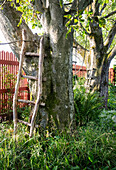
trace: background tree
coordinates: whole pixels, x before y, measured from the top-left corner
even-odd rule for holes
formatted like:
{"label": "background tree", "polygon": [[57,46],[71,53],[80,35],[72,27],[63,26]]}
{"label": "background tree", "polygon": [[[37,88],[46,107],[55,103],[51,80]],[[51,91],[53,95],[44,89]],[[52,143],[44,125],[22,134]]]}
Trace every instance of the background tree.
{"label": "background tree", "polygon": [[[25,29],[27,34],[27,39],[31,42],[27,42],[26,51],[31,52],[36,52],[40,37],[38,35],[34,35],[27,25],[29,21],[33,23],[33,27],[37,25],[41,22],[41,24],[44,30],[44,48],[45,54],[44,65],[43,78],[47,80],[43,82],[42,92],[43,90],[41,101],[45,103],[45,107],[39,108],[39,110],[41,117],[41,126],[45,127],[49,119],[53,117],[58,127],[62,129],[72,123],[74,119],[74,106],[73,101],[72,78],[72,60],[73,38],[73,30],[72,28],[66,39],[67,29],[66,24],[68,19],[63,16],[70,14],[72,17],[78,11],[83,11],[93,0],[88,1],[84,0],[79,1],[75,0],[69,2],[60,0],[41,0],[29,1],[21,0],[14,8],[12,2],[4,1],[0,0],[1,4],[3,8],[0,12],[0,26],[7,41],[15,41],[15,43],[10,44],[11,48],[17,57],[19,58],[20,51],[22,42],[21,41],[21,35],[22,29]],[[26,58],[25,61],[24,69],[27,74],[33,75],[37,75],[37,59],[33,57],[29,58]],[[31,91],[34,97],[36,92],[35,88],[35,84],[31,81],[29,82]]]}
{"label": "background tree", "polygon": [[[116,54],[116,47],[115,45],[116,41],[115,37],[116,31],[116,12],[115,8],[116,4],[115,1],[108,1],[110,0],[104,1],[96,0],[87,8],[86,9],[83,14],[78,17],[77,15],[73,17],[73,19],[77,19],[75,23],[74,28],[77,29],[78,35],[75,42],[79,50],[78,51],[85,59],[85,63],[88,71],[87,78],[87,88],[88,88],[93,91],[97,89],[100,93],[100,96],[104,96],[104,104],[107,109],[108,88],[108,76],[109,68],[111,61],[114,57]],[[81,46],[86,43],[86,49]],[[87,42],[85,42],[86,40],[85,36],[87,36]],[[78,37],[81,36],[81,38]]]}

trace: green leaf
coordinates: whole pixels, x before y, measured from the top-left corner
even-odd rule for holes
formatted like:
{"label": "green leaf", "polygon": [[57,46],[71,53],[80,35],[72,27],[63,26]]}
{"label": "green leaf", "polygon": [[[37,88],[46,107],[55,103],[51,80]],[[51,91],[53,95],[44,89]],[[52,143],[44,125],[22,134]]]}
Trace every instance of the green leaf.
{"label": "green leaf", "polygon": [[77,23],[78,21],[78,19],[74,19],[74,23]]}
{"label": "green leaf", "polygon": [[60,6],[62,9],[63,5],[63,0],[60,0]]}
{"label": "green leaf", "polygon": [[111,7],[113,11],[116,7],[116,2],[114,2],[113,4],[112,2],[112,7]]}
{"label": "green leaf", "polygon": [[88,14],[91,15],[93,14],[93,11],[89,11]]}
{"label": "green leaf", "polygon": [[89,155],[88,159],[92,162],[94,161],[92,159]]}
{"label": "green leaf", "polygon": [[97,0],[99,1],[97,2],[102,4],[103,2],[103,0]]}
{"label": "green leaf", "polygon": [[69,13],[68,15],[64,15],[64,17],[70,19],[72,17]]}
{"label": "green leaf", "polygon": [[21,17],[19,22],[17,26],[18,27],[21,25],[22,21],[22,17]]}
{"label": "green leaf", "polygon": [[70,27],[66,34],[66,39],[68,35],[71,31],[71,27]]}
{"label": "green leaf", "polygon": [[16,3],[19,3],[20,1],[21,0],[16,0]]}
{"label": "green leaf", "polygon": [[58,168],[58,166],[56,166],[52,169],[55,170],[59,169]]}
{"label": "green leaf", "polygon": [[71,167],[71,170],[80,170],[80,167],[78,165],[74,167]]}
{"label": "green leaf", "polygon": [[104,18],[100,18],[102,19],[99,19],[99,25],[100,27],[104,27],[106,24],[106,20]]}

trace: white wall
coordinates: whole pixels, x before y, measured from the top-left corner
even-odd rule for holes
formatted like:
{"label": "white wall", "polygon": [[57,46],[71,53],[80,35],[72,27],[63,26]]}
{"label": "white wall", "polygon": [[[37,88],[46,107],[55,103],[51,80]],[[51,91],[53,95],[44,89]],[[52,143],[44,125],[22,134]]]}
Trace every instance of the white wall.
{"label": "white wall", "polygon": [[[12,52],[12,51],[9,45],[0,45],[0,51],[7,51]],[[5,37],[4,36],[1,30],[0,31],[0,43],[6,43]]]}
{"label": "white wall", "polygon": [[[83,62],[83,59],[80,54],[77,54],[74,48],[73,52],[73,56],[72,61],[76,61],[77,63],[75,64],[80,65],[86,66],[85,65]],[[0,45],[0,51],[7,51],[12,52],[12,51],[9,45]],[[0,31],[0,43],[6,43],[5,37],[4,36],[1,30]],[[113,68],[114,63],[116,66],[116,59],[113,59],[110,65],[110,68]]]}

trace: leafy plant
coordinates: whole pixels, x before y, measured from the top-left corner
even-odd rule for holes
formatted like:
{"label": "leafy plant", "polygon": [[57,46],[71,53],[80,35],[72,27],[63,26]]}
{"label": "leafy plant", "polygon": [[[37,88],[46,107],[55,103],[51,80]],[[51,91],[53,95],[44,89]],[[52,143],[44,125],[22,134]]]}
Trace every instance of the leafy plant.
{"label": "leafy plant", "polygon": [[112,85],[114,84],[109,83],[109,89],[108,102],[108,109],[111,110],[115,110],[116,108],[116,86]]}
{"label": "leafy plant", "polygon": [[100,124],[102,127],[110,130],[111,129],[116,129],[116,110],[110,110],[112,111],[104,110],[103,110],[99,116],[99,120]]}
{"label": "leafy plant", "polygon": [[31,110],[31,106],[25,105],[27,106],[20,108],[22,107],[19,107],[17,108],[18,118],[23,120],[27,122],[29,121],[30,112]]}
{"label": "leafy plant", "polygon": [[84,84],[85,80],[83,79],[79,79],[78,77],[77,83],[74,88],[74,104],[75,108],[76,120],[77,124],[81,125],[80,126],[84,125],[88,122],[92,120],[96,120],[101,111],[102,102],[99,96],[99,93],[96,92],[94,93],[89,92],[88,94],[86,91],[86,87],[85,89]]}

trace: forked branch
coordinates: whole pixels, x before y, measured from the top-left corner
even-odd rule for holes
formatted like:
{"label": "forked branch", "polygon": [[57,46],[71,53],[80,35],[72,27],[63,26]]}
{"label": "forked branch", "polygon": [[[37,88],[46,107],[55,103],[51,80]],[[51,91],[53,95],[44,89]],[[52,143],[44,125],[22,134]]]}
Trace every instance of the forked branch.
{"label": "forked branch", "polygon": [[115,35],[116,35],[116,20],[113,26],[109,32],[108,36],[105,42],[104,43],[104,47],[105,51],[107,51],[111,45]]}

